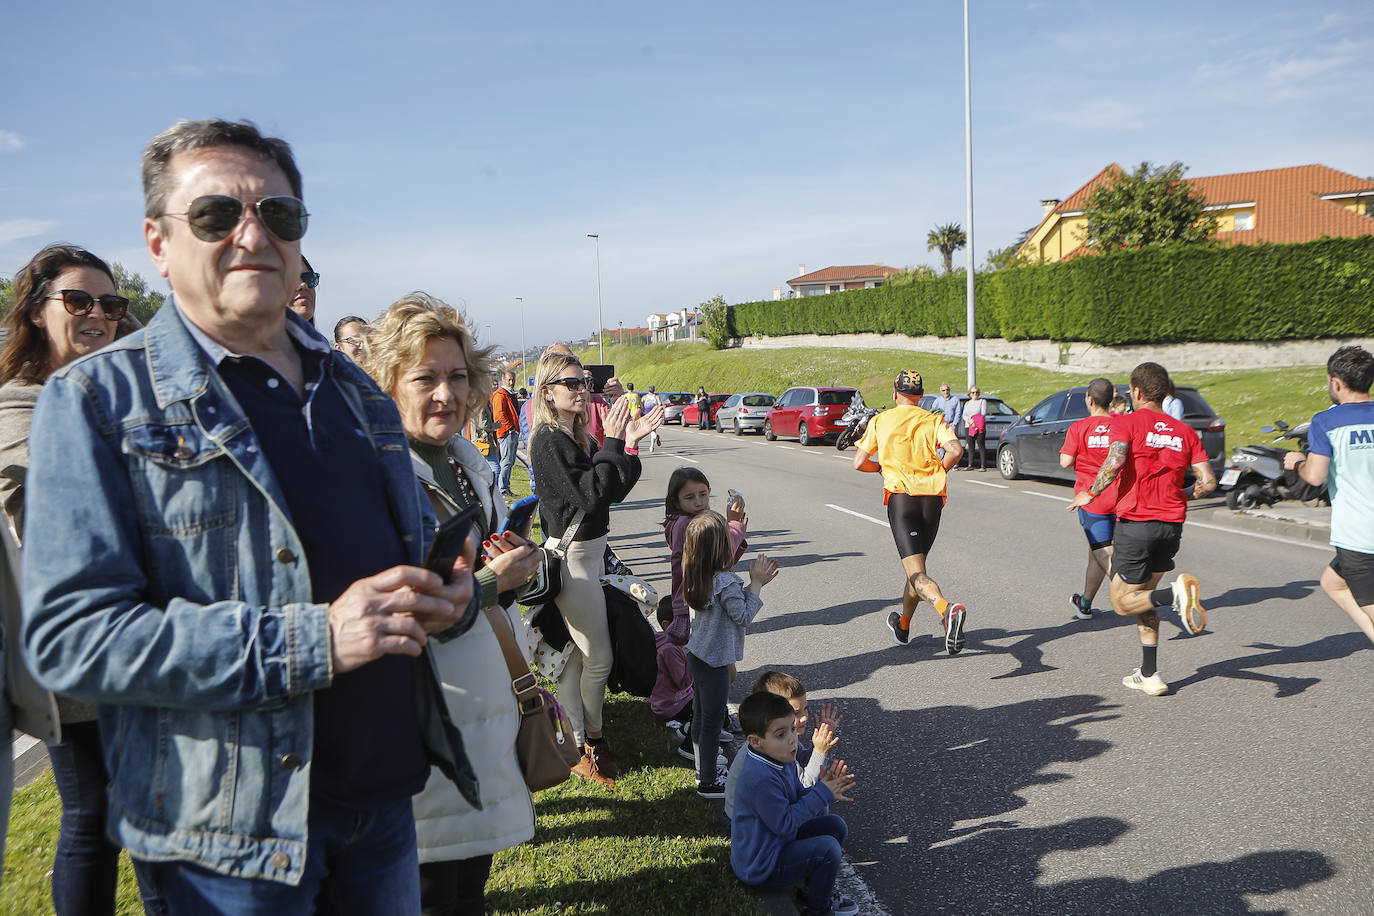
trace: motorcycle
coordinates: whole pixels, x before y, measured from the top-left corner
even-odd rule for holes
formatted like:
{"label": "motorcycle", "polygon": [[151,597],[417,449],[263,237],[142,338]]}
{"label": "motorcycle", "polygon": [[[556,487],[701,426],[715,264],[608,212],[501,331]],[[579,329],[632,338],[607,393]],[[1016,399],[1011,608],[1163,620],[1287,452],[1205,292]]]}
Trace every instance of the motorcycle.
{"label": "motorcycle", "polygon": [[856,391],[849,405],[838,420],[838,424],[845,427],[836,438],[835,446],[839,451],[843,451],[856,442],[862,437],[871,418],[880,412],[879,409],[866,407],[860,394]]}
{"label": "motorcycle", "polygon": [[[1284,469],[1284,456],[1290,450],[1276,445],[1253,444],[1235,448],[1220,479],[1220,487],[1229,488],[1226,498],[1227,506],[1233,510],[1270,506],[1284,498],[1330,505],[1326,485],[1314,486],[1306,482],[1294,471]],[[1307,451],[1309,421],[1290,428],[1283,420],[1276,420],[1274,425],[1263,427],[1262,432],[1280,434],[1272,441],[1296,440],[1300,451]]]}

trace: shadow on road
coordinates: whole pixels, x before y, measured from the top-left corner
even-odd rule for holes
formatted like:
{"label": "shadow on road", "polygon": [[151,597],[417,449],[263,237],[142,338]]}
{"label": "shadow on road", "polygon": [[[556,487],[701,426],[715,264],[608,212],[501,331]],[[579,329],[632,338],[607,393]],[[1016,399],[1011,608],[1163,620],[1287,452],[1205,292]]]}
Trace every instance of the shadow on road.
{"label": "shadow on road", "polygon": [[1331,661],[1348,657],[1356,652],[1370,649],[1370,643],[1362,633],[1352,632],[1328,636],[1300,646],[1281,646],[1264,643],[1251,644],[1247,648],[1264,650],[1257,654],[1227,659],[1202,666],[1193,674],[1170,683],[1175,691],[1201,682],[1213,677],[1224,677],[1270,683],[1276,687],[1275,699],[1298,695],[1321,681],[1319,677],[1291,677],[1254,670],[1276,665]]}
{"label": "shadow on road", "polygon": [[[1263,851],[1217,861],[1188,863],[1136,880],[1112,875],[1047,884],[1043,859],[1053,853],[1103,849],[1093,855],[1094,870],[1112,870],[1112,845],[1136,828],[1115,817],[1081,817],[1050,826],[1023,826],[1014,814],[1026,806],[1025,792],[1035,787],[1072,781],[1071,765],[1107,753],[1111,742],[1083,736],[1082,726],[1116,718],[1118,705],[1094,694],[1025,700],[986,709],[958,706],[893,711],[868,698],[842,700],[844,719],[834,757],[849,760],[858,780],[855,804],[833,806],[852,824],[847,856],[894,913],[1197,913],[1222,914],[1255,912],[1246,896],[1298,888],[1334,876],[1335,866],[1319,852],[1298,849]],[[790,670],[814,691],[828,687],[821,672],[804,667]],[[884,753],[846,758],[846,747],[883,748]]]}
{"label": "shadow on road", "polygon": [[1287,583],[1279,586],[1245,587],[1234,588],[1214,596],[1203,595],[1203,603],[1209,613],[1218,609],[1249,607],[1270,599],[1280,599],[1294,601],[1303,599],[1315,591],[1319,585],[1318,580],[1302,580]]}

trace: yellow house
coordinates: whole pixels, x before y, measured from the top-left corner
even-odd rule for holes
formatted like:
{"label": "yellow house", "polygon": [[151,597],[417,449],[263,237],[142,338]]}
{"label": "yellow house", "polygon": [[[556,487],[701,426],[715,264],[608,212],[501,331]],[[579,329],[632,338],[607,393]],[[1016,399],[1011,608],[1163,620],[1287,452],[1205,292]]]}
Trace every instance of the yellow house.
{"label": "yellow house", "polygon": [[[1217,242],[1229,244],[1289,243],[1310,241],[1323,237],[1347,237],[1374,235],[1374,179],[1363,178],[1318,164],[1187,179],[1207,201],[1206,210],[1218,219]],[[1017,252],[1036,262],[1055,262],[1086,254],[1086,217],[1083,212],[1093,189],[1125,172],[1113,162],[1064,200],[1042,200],[1043,218]]]}

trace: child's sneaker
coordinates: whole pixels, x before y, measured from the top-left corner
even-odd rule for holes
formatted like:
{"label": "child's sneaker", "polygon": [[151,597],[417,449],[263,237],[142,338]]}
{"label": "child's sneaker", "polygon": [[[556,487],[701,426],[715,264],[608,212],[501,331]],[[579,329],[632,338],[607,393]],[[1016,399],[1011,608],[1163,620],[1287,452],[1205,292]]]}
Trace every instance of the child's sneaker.
{"label": "child's sneaker", "polygon": [[831,900],[831,910],[834,916],[857,916],[859,909],[857,904],[848,898],[843,896],[838,893],[833,893]]}
{"label": "child's sneaker", "polygon": [[697,793],[700,797],[711,799],[718,799],[723,800],[725,796],[725,788],[729,770],[724,766],[718,765],[716,769],[715,779],[709,783],[698,782]]}
{"label": "child's sneaker", "polygon": [[1091,602],[1084,600],[1080,594],[1074,594],[1071,599],[1071,605],[1074,609],[1074,618],[1081,620],[1085,620],[1092,619],[1092,607]]}
{"label": "child's sneaker", "polygon": [[[695,766],[696,758],[695,749],[690,736],[686,736],[678,746],[677,753],[685,759],[691,761]],[[716,761],[718,766],[729,764],[724,754],[718,752]]]}

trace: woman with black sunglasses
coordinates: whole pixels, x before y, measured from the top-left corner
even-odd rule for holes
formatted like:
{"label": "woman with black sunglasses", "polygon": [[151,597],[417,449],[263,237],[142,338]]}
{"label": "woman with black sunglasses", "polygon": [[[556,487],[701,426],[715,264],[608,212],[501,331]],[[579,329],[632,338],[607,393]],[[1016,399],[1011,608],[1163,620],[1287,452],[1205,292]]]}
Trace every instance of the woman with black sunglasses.
{"label": "woman with black sunglasses", "polygon": [[587,431],[589,382],[579,361],[572,355],[549,351],[541,358],[536,371],[530,455],[533,472],[539,483],[540,509],[545,537],[558,537],[567,547],[562,588],[555,602],[575,645],[558,680],[558,697],[573,724],[574,734],[584,753],[572,773],[609,787],[620,774],[618,762],[602,730],[602,706],[613,659],[605,601],[599,577],[603,574],[611,504],[623,501],[640,477],[641,467],[636,448],[640,440],[662,424],[662,407],[631,421],[626,399],[618,398],[604,417],[605,444],[598,449]]}
{"label": "woman with black sunglasses", "polygon": [[[81,247],[56,244],[43,248],[13,279],[13,306],[5,318],[6,340],[0,355],[0,494],[6,519],[17,541],[22,542],[24,483],[29,462],[28,439],[34,407],[43,384],[52,373],[79,357],[103,347],[138,324],[128,313],[128,300],[117,294],[113,273],[105,261]],[[51,719],[52,698],[35,685],[28,695],[47,697],[46,707],[19,713],[17,726],[26,724],[45,740],[62,804],[62,817],[52,875],[53,904],[57,915],[114,913],[118,849],[105,838],[107,773],[104,766],[94,704],[56,696],[57,723]],[[17,639],[6,638],[7,664],[12,671],[24,671]],[[18,610],[6,606],[5,633],[18,634]],[[143,897],[148,913],[163,912],[154,895],[144,890]]]}

